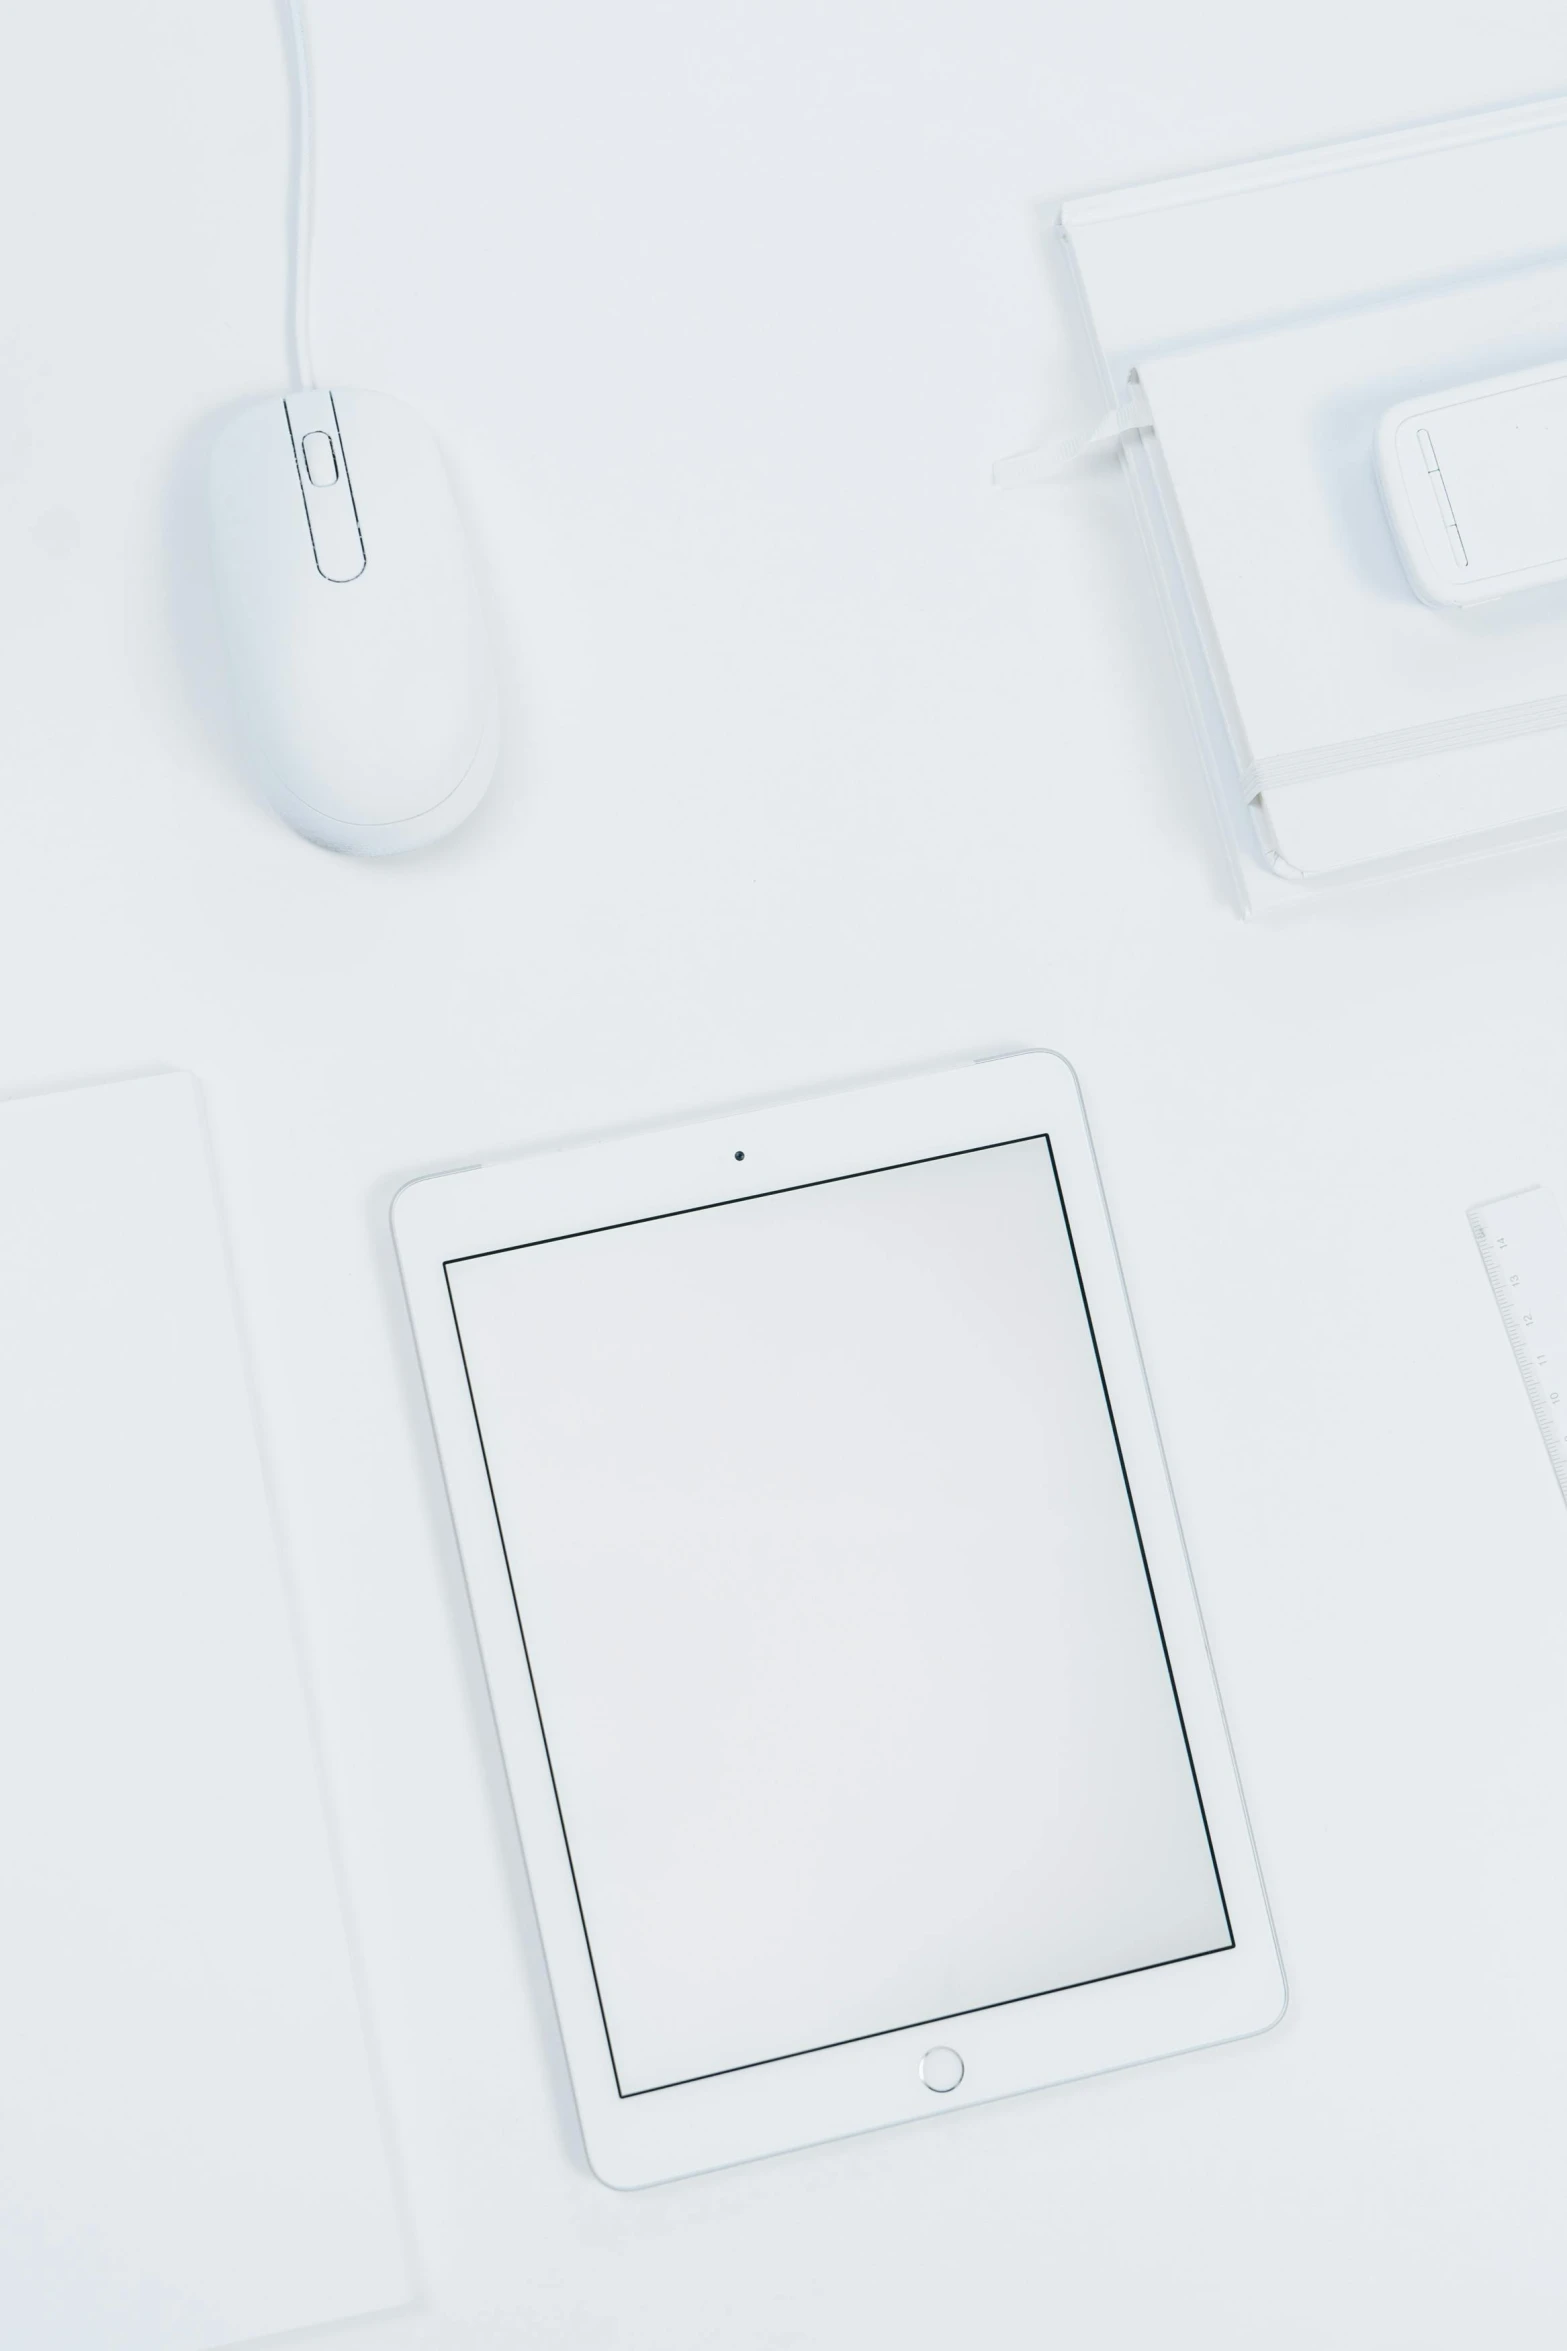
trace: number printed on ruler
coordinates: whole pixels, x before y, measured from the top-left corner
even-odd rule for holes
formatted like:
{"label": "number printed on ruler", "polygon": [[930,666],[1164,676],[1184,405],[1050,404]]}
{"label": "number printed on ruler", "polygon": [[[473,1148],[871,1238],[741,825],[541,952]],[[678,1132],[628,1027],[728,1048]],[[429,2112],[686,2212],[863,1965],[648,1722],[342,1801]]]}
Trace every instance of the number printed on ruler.
{"label": "number printed on ruler", "polygon": [[1558,1482],[1567,1498],[1567,1222],[1552,1195],[1536,1187],[1470,1208],[1469,1219]]}

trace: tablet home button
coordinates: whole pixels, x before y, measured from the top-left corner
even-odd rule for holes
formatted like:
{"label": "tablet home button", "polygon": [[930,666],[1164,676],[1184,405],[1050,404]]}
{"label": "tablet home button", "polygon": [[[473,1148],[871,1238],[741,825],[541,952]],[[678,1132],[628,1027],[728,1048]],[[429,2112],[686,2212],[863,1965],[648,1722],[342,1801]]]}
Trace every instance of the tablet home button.
{"label": "tablet home button", "polygon": [[953,2048],[937,2047],[926,2052],[919,2069],[921,2078],[930,2091],[944,2094],[953,2091],[962,2081],[965,2068],[960,2056]]}

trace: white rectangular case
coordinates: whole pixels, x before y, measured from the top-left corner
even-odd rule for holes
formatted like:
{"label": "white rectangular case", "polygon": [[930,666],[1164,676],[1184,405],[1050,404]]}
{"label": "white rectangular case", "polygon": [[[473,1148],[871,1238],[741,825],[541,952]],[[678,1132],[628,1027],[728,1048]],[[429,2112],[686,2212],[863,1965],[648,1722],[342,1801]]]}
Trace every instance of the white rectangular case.
{"label": "white rectangular case", "polygon": [[1377,432],[1377,468],[1382,493],[1411,585],[1425,602],[1439,607],[1477,604],[1567,578],[1567,363],[1555,362],[1402,402],[1388,410]]}
{"label": "white rectangular case", "polygon": [[[1283,1978],[1076,1084],[1068,1065],[1052,1054],[1027,1054],[433,1177],[404,1188],[393,1206],[394,1235],[587,2150],[601,2180],[628,2188],[1262,2031],[1283,2013]],[[613,2050],[573,1857],[573,1835],[597,1834],[573,1785],[558,1786],[528,1650],[529,1625],[547,1643],[534,1558],[515,1584],[448,1277],[452,1266],[559,1238],[675,1224],[694,1210],[825,1192],[844,1177],[889,1173],[1046,1138],[1052,1179],[1040,1216],[1063,1217],[1097,1362],[1096,1411],[1107,1402],[1145,1575],[1230,1936],[1226,1947],[964,2011],[882,2016],[841,2040],[669,2082]],[[845,1732],[842,1691],[833,1683],[818,1713],[823,1740],[840,1740],[846,1802],[878,1752],[863,1722]],[[589,1714],[587,1751],[612,1745],[623,1724]],[[931,1921],[942,1916],[941,1836],[932,1829]],[[678,1744],[707,1684],[696,1677],[668,1734]],[[1020,1606],[1029,1598],[1030,1562],[1021,1550],[1011,1566]],[[622,1782],[634,1810],[640,1776],[632,1756]],[[747,1717],[730,1713],[723,1735],[744,1741]],[[603,1896],[590,1886],[587,1906],[601,1928]],[[664,1771],[669,1758],[646,1751],[650,1778]],[[831,1661],[833,1625],[822,1623],[823,1654]]]}

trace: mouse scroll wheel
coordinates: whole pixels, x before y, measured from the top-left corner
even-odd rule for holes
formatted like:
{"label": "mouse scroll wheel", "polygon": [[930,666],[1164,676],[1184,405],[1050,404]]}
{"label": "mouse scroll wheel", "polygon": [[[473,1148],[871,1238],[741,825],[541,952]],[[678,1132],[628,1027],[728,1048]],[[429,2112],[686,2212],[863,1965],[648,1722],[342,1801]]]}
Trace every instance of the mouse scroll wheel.
{"label": "mouse scroll wheel", "polygon": [[332,485],[338,479],[338,464],[332,438],[328,433],[317,430],[308,432],[301,437],[300,448],[308,479],[313,486],[324,487]]}

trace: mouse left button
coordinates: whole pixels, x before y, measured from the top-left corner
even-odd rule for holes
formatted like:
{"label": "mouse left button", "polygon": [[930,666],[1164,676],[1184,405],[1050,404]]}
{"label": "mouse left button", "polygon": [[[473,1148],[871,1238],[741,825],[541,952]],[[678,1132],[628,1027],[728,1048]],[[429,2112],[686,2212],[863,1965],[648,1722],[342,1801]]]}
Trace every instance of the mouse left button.
{"label": "mouse left button", "polygon": [[338,585],[357,579],[366,569],[366,554],[334,400],[329,392],[313,391],[290,394],[284,404],[314,561],[321,578]]}

